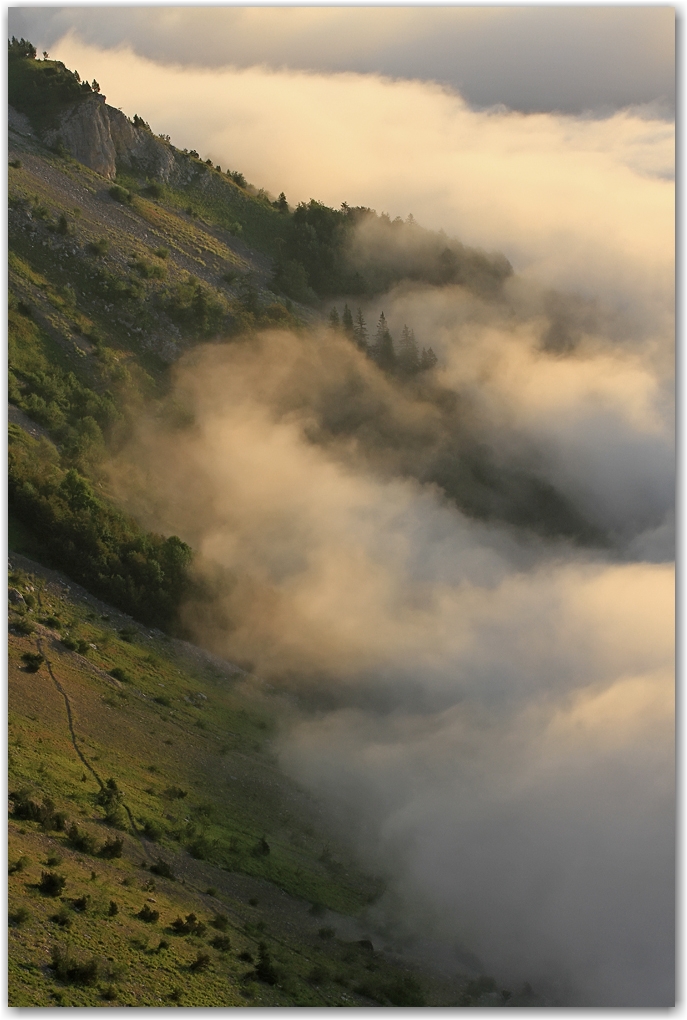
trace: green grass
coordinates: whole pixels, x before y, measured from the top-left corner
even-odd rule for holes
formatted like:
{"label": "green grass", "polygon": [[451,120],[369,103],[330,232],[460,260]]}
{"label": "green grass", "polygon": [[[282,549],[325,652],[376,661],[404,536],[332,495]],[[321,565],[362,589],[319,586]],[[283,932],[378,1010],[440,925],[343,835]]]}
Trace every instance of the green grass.
{"label": "green grass", "polygon": [[[36,803],[48,797],[67,818],[65,831],[43,830],[38,822],[10,818],[9,864],[21,861],[9,877],[9,955],[9,993],[11,1005],[169,1005],[180,988],[181,1005],[363,1005],[368,1001],[390,1002],[388,991],[406,972],[378,955],[317,933],[322,923],[306,909],[314,901],[342,913],[358,914],[380,889],[378,882],[360,873],[344,850],[323,853],[332,836],[316,832],[309,804],[277,767],[270,751],[277,706],[266,701],[242,674],[222,671],[202,658],[189,662],[169,640],[104,616],[89,601],[78,601],[41,577],[15,570],[9,581],[34,603],[32,610],[10,611],[10,622],[29,615],[37,629],[32,636],[9,635],[9,791],[29,789]],[[124,832],[108,826],[97,780],[76,753],[68,730],[64,699],[44,664],[34,674],[23,670],[22,655],[36,650],[38,641],[70,703],[78,749],[102,780],[114,778],[140,831],[146,823],[160,833],[157,842],[140,841],[126,820]],[[52,953],[67,949],[95,980],[93,985],[59,979],[48,966]],[[66,877],[62,896],[46,896],[38,889],[42,872],[50,870]],[[205,927],[202,935],[175,935],[171,922],[192,912]],[[194,860],[186,848],[201,836],[209,846],[209,861]],[[118,837],[124,842],[121,858],[101,856],[100,847]],[[85,656],[66,650],[60,634],[87,642]],[[151,873],[150,865],[162,858],[175,878]],[[107,674],[119,666],[131,680],[120,684]],[[259,973],[276,978],[274,984],[255,975],[258,959],[268,961]],[[75,822],[81,847],[93,846],[93,853],[75,850]],[[154,918],[146,923],[139,915],[148,902]],[[275,902],[273,888],[287,893]],[[248,880],[254,894],[240,891]],[[255,851],[266,842],[270,853]]]}

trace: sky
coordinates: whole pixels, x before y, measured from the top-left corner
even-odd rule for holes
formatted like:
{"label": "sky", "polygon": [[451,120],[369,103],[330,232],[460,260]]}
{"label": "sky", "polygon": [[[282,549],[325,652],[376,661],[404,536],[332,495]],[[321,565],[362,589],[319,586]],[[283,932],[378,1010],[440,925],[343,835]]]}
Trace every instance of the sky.
{"label": "sky", "polygon": [[605,112],[631,105],[658,103],[667,112],[674,107],[674,9],[668,6],[438,7],[106,7],[23,7],[10,9],[10,33],[30,37],[41,49],[51,49],[67,33],[74,30],[85,43],[102,48],[129,46],[139,55],[167,65],[208,68],[265,66],[275,69],[376,74],[391,78],[441,82],[460,92],[471,106],[486,107],[501,104],[520,111]]}
{"label": "sky", "polygon": [[[188,616],[199,640],[228,657],[249,658],[275,688],[300,699],[286,710],[278,752],[284,767],[320,798],[367,865],[386,876],[389,890],[379,908],[403,937],[430,936],[451,957],[457,945],[469,948],[501,982],[528,980],[571,1003],[666,1005],[672,996],[674,416],[674,9],[649,6],[590,8],[14,8],[9,28],[101,85],[109,104],[143,116],[155,130],[290,201],[365,204],[506,255],[517,271],[497,305],[455,288],[401,285],[362,308],[371,324],[383,309],[395,337],[405,322],[439,355],[437,378],[462,409],[459,423],[403,396],[349,345],[325,333],[308,338],[270,333],[254,346],[211,346],[184,358],[173,373],[172,398],[192,407],[196,424],[188,436],[170,435],[147,415],[110,472],[121,497],[149,528],[177,533],[199,550],[214,584],[217,565],[240,579],[225,591],[218,581],[215,612]],[[416,443],[481,442],[499,466],[517,466],[553,486],[613,541],[605,548],[588,548],[467,517],[412,465],[401,472],[397,453],[368,428],[343,439],[327,432],[325,409],[349,398],[340,380],[352,380],[368,405]],[[575,337],[566,355],[545,350],[541,340],[554,319]],[[355,242],[373,251],[376,238],[362,227]]]}

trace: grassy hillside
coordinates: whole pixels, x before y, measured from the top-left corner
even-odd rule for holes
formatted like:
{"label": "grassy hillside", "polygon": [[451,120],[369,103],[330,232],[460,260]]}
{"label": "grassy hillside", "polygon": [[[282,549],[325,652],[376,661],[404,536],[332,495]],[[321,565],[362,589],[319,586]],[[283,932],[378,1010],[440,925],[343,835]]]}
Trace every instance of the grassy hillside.
{"label": "grassy hillside", "polygon": [[276,709],[253,678],[192,648],[141,627],[49,572],[15,556],[10,576],[9,823],[10,1005],[319,1005],[504,1003],[511,1000],[486,979],[446,978],[423,972],[386,953],[379,936],[365,927],[364,911],[383,889],[381,881],[364,875],[324,829],[315,805],[277,769],[270,751]]}

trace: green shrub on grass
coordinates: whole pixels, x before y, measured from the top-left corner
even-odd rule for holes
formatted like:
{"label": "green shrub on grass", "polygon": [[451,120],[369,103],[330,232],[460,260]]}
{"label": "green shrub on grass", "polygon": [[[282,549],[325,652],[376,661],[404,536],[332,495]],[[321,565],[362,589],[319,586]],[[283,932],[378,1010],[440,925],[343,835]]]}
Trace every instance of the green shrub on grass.
{"label": "green shrub on grass", "polygon": [[69,984],[89,986],[96,984],[101,972],[100,964],[97,958],[78,955],[70,946],[55,946],[51,952],[52,968],[57,978],[64,983]]}
{"label": "green shrub on grass", "polygon": [[65,887],[67,880],[65,876],[55,872],[46,872],[42,871],[41,876],[41,880],[38,886],[40,892],[44,895],[54,897],[60,896]]}

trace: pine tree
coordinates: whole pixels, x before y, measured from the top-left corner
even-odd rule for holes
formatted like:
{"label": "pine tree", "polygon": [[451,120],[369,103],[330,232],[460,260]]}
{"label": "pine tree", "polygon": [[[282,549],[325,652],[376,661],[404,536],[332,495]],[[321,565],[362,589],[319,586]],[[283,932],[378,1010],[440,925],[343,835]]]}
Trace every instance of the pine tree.
{"label": "pine tree", "polygon": [[342,317],[342,325],[345,332],[349,337],[354,338],[354,326],[352,314],[349,306],[345,304]]}
{"label": "pine tree", "polygon": [[432,368],[437,364],[438,360],[431,347],[425,349],[423,348],[420,360],[419,367],[420,371],[428,370]]}
{"label": "pine tree", "polygon": [[276,205],[277,209],[282,213],[288,213],[289,209],[287,200],[284,192],[282,191],[279,196],[277,200]]}
{"label": "pine tree", "polygon": [[373,356],[379,367],[385,370],[391,370],[395,367],[396,361],[396,356],[394,351],[393,340],[389,331],[384,313],[382,312],[378,321],[373,349]]}
{"label": "pine tree", "polygon": [[401,339],[399,345],[399,349],[398,358],[399,366],[404,373],[411,374],[417,372],[419,365],[418,347],[415,338],[414,331],[409,329],[404,323]]}
{"label": "pine tree", "polygon": [[329,324],[331,329],[336,330],[340,330],[340,320],[338,311],[336,307],[333,307],[329,315]]}
{"label": "pine tree", "polygon": [[364,352],[369,353],[368,333],[365,321],[363,317],[361,308],[358,308],[354,328],[354,338],[357,345]]}

